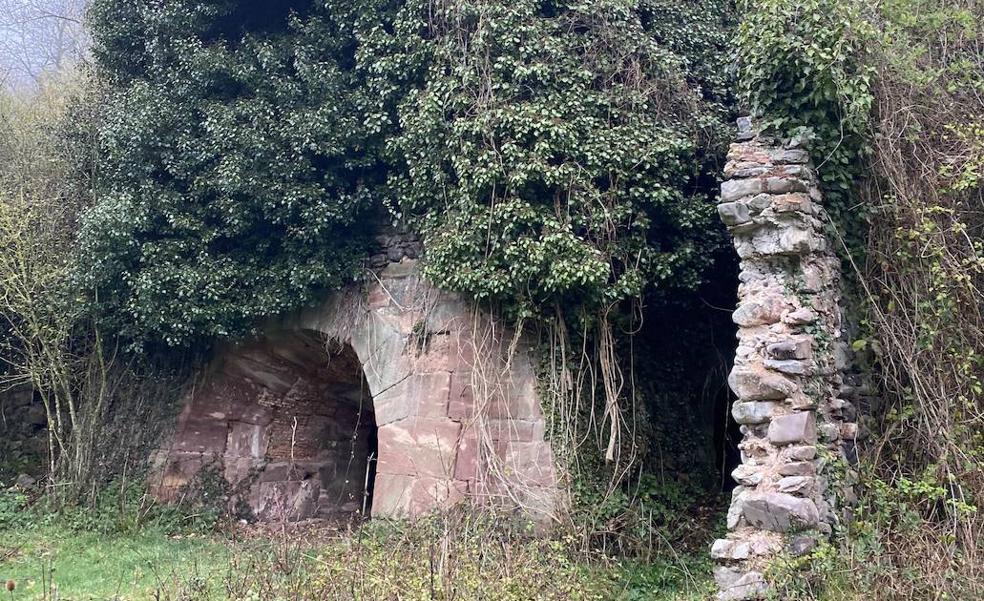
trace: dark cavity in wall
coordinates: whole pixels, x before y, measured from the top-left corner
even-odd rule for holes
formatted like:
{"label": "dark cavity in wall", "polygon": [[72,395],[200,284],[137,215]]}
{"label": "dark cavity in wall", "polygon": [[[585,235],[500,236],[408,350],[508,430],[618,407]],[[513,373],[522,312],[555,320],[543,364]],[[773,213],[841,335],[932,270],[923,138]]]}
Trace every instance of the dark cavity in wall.
{"label": "dark cavity in wall", "polygon": [[642,326],[635,338],[636,381],[641,390],[649,417],[645,469],[666,485],[675,487],[690,495],[714,495],[731,490],[735,486],[729,474],[740,462],[738,425],[730,417],[731,394],[727,382],[736,348],[736,327],[731,318],[737,299],[738,273],[737,261],[731,248],[723,248],[715,257],[704,284],[695,291],[673,291],[656,293],[647,297],[642,316]]}
{"label": "dark cavity in wall", "polygon": [[297,330],[267,336],[228,352],[226,359],[209,374],[182,416],[158,494],[165,498],[174,497],[194,481],[194,473],[216,459],[241,509],[261,520],[328,518],[370,514],[377,447],[377,427],[371,398],[361,363],[350,346],[334,343],[313,332]]}

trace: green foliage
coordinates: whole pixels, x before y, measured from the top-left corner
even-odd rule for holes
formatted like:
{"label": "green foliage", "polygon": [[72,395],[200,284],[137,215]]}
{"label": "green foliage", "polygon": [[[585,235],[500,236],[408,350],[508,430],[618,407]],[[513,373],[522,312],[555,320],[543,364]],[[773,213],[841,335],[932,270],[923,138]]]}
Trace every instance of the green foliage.
{"label": "green foliage", "polygon": [[[936,470],[928,470],[916,479],[900,478],[888,483],[869,469],[862,482],[863,496],[855,508],[854,520],[837,531],[831,541],[824,540],[809,554],[797,558],[781,557],[770,566],[768,576],[775,586],[774,598],[786,600],[821,600],[929,598],[940,599],[974,599],[984,593],[984,582],[980,581],[973,550],[953,546],[956,541],[940,527],[927,507],[951,505],[957,520],[963,520],[977,513],[978,508],[953,498],[951,486],[940,479]],[[941,556],[937,548],[940,544],[953,548],[953,557]],[[932,565],[931,570],[911,560],[915,556]]]}
{"label": "green foliage", "polygon": [[392,23],[371,30],[360,53],[379,101],[378,112],[367,119],[397,127],[386,148],[395,167],[390,176],[395,212],[419,228],[426,240],[426,273],[439,285],[484,300],[495,300],[531,308],[558,301],[568,305],[590,307],[639,295],[644,286],[691,286],[700,281],[708,250],[719,244],[712,205],[697,182],[706,177],[727,136],[726,77],[720,59],[703,62],[726,37],[728,14],[720,2],[703,2],[691,9],[672,9],[660,2],[410,2],[398,9]]}
{"label": "green foliage", "polygon": [[364,247],[358,219],[370,204],[377,163],[370,134],[362,121],[363,94],[354,71],[354,7],[345,1],[262,8],[231,3],[103,1],[94,3],[93,24],[100,70],[116,84],[108,93],[98,142],[103,169],[99,182],[100,202],[86,217],[81,239],[82,289],[92,291],[91,305],[108,329],[138,341],[147,340],[177,346],[246,333],[262,318],[287,312],[352,279]]}
{"label": "green foliage", "polygon": [[857,226],[861,220],[850,203],[849,196],[854,180],[859,174],[873,99],[871,90],[872,66],[865,59],[866,45],[871,42],[872,29],[861,16],[858,5],[851,0],[745,0],[740,4],[743,17],[737,36],[738,87],[741,97],[753,114],[763,119],[759,125],[783,134],[811,138],[811,149],[826,195],[826,207],[853,238],[849,241],[855,250],[864,244]]}
{"label": "green foliage", "polygon": [[688,287],[700,282],[709,251],[722,243],[708,192],[729,130],[731,98],[723,53],[732,19],[728,2],[709,0],[683,6],[659,0],[632,2],[520,2],[374,3],[294,1],[279,7],[232,1],[210,3],[97,0],[92,11],[96,60],[109,83],[98,149],[103,162],[97,206],[86,216],[82,237],[80,290],[92,290],[89,304],[105,328],[134,340],[179,345],[248,333],[258,320],[296,308],[352,278],[362,247],[361,216],[382,205],[420,230],[426,238],[426,273],[439,285],[480,299],[538,304],[559,300],[585,307],[635,296],[647,285]]}
{"label": "green foliage", "polygon": [[4,529],[22,526],[26,518],[25,511],[28,504],[28,498],[26,494],[14,489],[0,490],[0,529]]}

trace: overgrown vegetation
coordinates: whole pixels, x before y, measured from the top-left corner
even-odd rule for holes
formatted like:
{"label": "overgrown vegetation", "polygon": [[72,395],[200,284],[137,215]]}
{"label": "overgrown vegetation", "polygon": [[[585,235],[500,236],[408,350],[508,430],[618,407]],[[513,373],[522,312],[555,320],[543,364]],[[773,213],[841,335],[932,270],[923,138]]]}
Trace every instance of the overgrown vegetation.
{"label": "overgrown vegetation", "polygon": [[[28,100],[0,95],[0,387],[29,385],[46,409],[48,497],[0,492],[0,565],[24,582],[90,543],[105,556],[137,537],[137,552],[109,559],[133,575],[132,594],[172,598],[626,598],[707,598],[706,560],[666,558],[702,548],[721,516],[694,509],[716,485],[674,476],[694,464],[708,470],[707,439],[689,440],[691,430],[667,432],[659,420],[716,405],[698,392],[725,345],[706,336],[683,338],[673,321],[694,310],[693,292],[711,276],[733,278],[727,265],[711,260],[725,244],[711,202],[737,94],[764,127],[809,140],[857,300],[851,320],[855,352],[878,379],[861,450],[857,518],[805,559],[777,563],[772,575],[782,599],[977,599],[984,596],[979,542],[984,536],[984,322],[983,318],[984,8],[978,0],[879,0],[740,0],[741,25],[726,52],[736,16],[730,2],[437,0],[310,2],[98,0],[93,3],[96,73],[58,80]],[[423,234],[428,277],[543,334],[546,395],[574,495],[577,527],[546,537],[472,516],[440,516],[413,526],[379,524],[310,546],[285,536],[273,547],[225,540],[217,494],[171,511],[158,507],[133,483],[177,391],[183,351],[250,334],[263,319],[295,310],[358,276],[367,238],[379,219],[403,222]],[[76,573],[80,593],[115,595],[123,580],[95,583]],[[639,319],[654,316],[672,338],[652,343]],[[143,571],[134,566],[171,554],[189,559]],[[220,569],[199,569],[191,555],[212,557]],[[611,555],[646,558],[648,568]],[[73,570],[59,563],[55,581]]]}
{"label": "overgrown vegetation", "polygon": [[798,598],[975,599],[984,594],[980,576],[984,458],[984,364],[980,358],[982,259],[981,121],[984,60],[981,25],[984,10],[979,2],[940,3],[933,0],[892,0],[864,6],[850,1],[749,2],[739,41],[741,87],[751,106],[780,132],[814,137],[814,158],[822,172],[834,218],[833,234],[839,237],[857,289],[857,335],[853,346],[878,379],[872,407],[860,407],[870,435],[861,448],[862,488],[854,522],[804,564],[818,575],[816,582],[792,574],[785,595]]}

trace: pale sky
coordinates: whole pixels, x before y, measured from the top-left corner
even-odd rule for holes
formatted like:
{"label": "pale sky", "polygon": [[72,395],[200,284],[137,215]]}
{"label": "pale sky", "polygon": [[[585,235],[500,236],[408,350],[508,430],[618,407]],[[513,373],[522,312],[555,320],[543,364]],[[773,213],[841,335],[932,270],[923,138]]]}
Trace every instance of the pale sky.
{"label": "pale sky", "polygon": [[86,40],[82,24],[86,0],[0,0],[0,85],[15,88],[34,85],[39,77],[61,65],[73,63],[84,51]]}

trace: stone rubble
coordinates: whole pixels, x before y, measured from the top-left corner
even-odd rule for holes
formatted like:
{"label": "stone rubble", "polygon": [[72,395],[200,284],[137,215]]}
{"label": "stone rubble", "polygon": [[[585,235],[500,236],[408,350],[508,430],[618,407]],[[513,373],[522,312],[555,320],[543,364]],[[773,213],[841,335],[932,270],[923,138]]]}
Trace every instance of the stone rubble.
{"label": "stone rubble", "polygon": [[728,536],[713,543],[711,554],[721,564],[715,571],[719,601],[764,599],[769,587],[764,575],[770,561],[783,551],[795,556],[808,553],[838,520],[837,498],[850,498],[850,490],[835,491],[826,485],[832,458],[853,457],[856,412],[847,392],[853,391],[843,372],[850,364],[842,322],[840,263],[824,233],[827,220],[817,179],[807,151],[796,140],[785,144],[756,132],[749,118],[740,119],[737,141],[729,151],[718,211],[730,232],[741,263],[739,302],[732,319],[739,326],[737,354],[728,383],[737,397],[731,415],[742,426],[741,463],[732,474],[737,483],[728,514]]}

